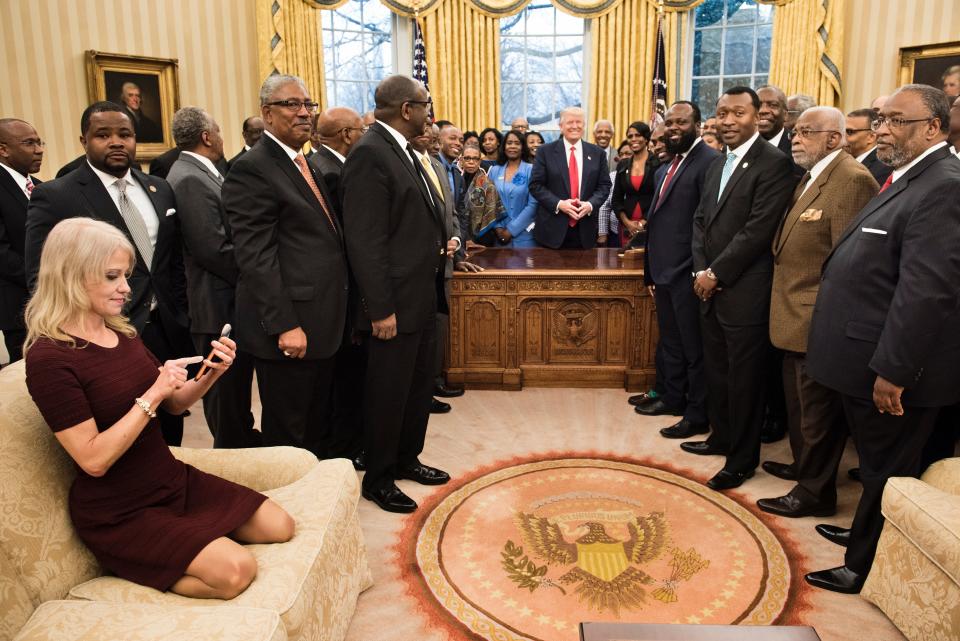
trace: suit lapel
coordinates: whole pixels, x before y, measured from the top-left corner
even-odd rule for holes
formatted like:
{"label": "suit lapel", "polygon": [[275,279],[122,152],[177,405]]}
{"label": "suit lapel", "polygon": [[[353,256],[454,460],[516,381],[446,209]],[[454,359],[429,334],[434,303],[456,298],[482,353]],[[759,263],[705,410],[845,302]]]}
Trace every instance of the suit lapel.
{"label": "suit lapel", "polygon": [[442,216],[437,206],[437,197],[431,198],[430,194],[433,190],[429,189],[418,169],[414,165],[414,160],[410,155],[405,148],[401,148],[392,135],[377,122],[371,128],[379,134],[387,143],[416,184],[421,194],[426,205],[433,215],[436,222],[443,228],[445,227],[442,223]]}
{"label": "suit lapel", "polygon": [[755,159],[759,155],[763,145],[770,144],[760,137],[753,144],[742,159],[740,159],[735,169],[727,183],[716,208],[717,215],[742,177],[753,168]]}
{"label": "suit lapel", "polygon": [[92,170],[86,160],[70,175],[75,174],[82,196],[85,200],[90,217],[108,222],[123,231],[134,247],[138,266],[144,271],[150,272],[148,267],[136,246],[131,234],[114,201],[101,180]]}
{"label": "suit lapel", "polygon": [[167,216],[169,202],[161,202],[159,193],[154,185],[150,184],[150,179],[143,173],[135,169],[131,169],[132,175],[145,191],[153,207],[158,220],[158,228],[156,245],[154,249],[152,271],[158,256],[162,255],[162,251],[173,238],[175,234],[175,228],[173,214]]}
{"label": "suit lapel", "polygon": [[565,187],[565,197],[561,200],[569,198],[569,194],[571,193],[571,187],[569,177],[569,167],[565,150],[566,144],[562,136],[556,143],[556,150],[555,154],[562,169],[560,173]]}
{"label": "suit lapel", "polygon": [[[666,188],[657,200],[657,207],[661,206],[662,202],[666,201],[672,191],[674,186],[689,167],[696,162],[702,147],[705,143],[702,142],[690,149],[686,157],[682,160],[680,165]],[[669,168],[664,176],[664,180],[669,172]]]}
{"label": "suit lapel", "polygon": [[[12,176],[4,169],[0,167],[0,183],[24,209],[28,206],[29,202],[25,194],[16,183]],[[35,184],[39,184],[35,180]]]}

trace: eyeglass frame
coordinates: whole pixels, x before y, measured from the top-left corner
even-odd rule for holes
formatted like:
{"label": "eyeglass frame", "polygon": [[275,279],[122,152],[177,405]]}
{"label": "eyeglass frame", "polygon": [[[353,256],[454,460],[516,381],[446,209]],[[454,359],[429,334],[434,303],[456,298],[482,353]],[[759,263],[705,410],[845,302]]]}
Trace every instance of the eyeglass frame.
{"label": "eyeglass frame", "polygon": [[[319,103],[311,101],[303,101],[292,99],[288,100],[282,100],[269,102],[265,103],[265,106],[278,106],[283,107],[293,113],[299,113],[301,109],[306,109],[308,113],[313,113],[317,111],[319,107]],[[297,106],[293,107],[295,103]]]}
{"label": "eyeglass frame", "polygon": [[890,131],[902,129],[906,124],[911,124],[921,122],[929,122],[939,117],[937,116],[929,116],[924,118],[906,119],[899,116],[891,117],[879,115],[871,122],[871,127],[872,131],[877,132],[885,123]]}
{"label": "eyeglass frame", "polygon": [[360,127],[343,127],[336,131],[338,135],[344,131],[348,131],[359,130],[363,135],[369,130],[369,126],[364,125]]}
{"label": "eyeglass frame", "polygon": [[814,130],[803,128],[805,129],[795,129],[788,132],[787,131],[788,139],[792,141],[796,138],[809,138],[810,134],[819,133],[834,133],[842,136],[842,132],[835,130]]}
{"label": "eyeglass frame", "polygon": [[433,104],[432,98],[428,98],[426,101],[410,100],[404,100],[402,104],[416,104],[426,106],[432,106]]}
{"label": "eyeglass frame", "polygon": [[845,128],[844,132],[846,136],[850,136],[855,133],[871,131],[874,131],[872,127],[868,127],[866,128]]}
{"label": "eyeglass frame", "polygon": [[45,149],[47,145],[47,143],[41,139],[29,139],[20,140],[19,143],[21,146]]}

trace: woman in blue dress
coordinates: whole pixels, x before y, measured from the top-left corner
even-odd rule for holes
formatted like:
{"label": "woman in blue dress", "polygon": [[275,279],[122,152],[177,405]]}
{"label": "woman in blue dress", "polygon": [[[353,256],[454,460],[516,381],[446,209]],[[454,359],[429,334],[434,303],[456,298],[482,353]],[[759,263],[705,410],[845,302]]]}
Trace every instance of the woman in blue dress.
{"label": "woman in blue dress", "polygon": [[500,198],[507,210],[506,216],[499,224],[495,231],[499,243],[504,246],[519,247],[537,247],[532,232],[537,202],[529,191],[529,181],[532,168],[531,164],[522,160],[528,152],[525,136],[517,130],[510,130],[504,137],[500,147],[498,163],[489,169],[488,176],[496,187]]}

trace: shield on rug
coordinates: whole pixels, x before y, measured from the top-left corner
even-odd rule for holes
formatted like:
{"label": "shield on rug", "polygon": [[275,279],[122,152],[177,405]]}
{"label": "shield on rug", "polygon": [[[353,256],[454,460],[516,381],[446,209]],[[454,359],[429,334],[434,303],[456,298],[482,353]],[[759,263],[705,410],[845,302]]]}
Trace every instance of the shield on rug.
{"label": "shield on rug", "polygon": [[778,539],[756,516],[735,501],[696,482],[659,468],[628,461],[588,457],[566,457],[513,463],[477,474],[429,502],[411,524],[416,544],[405,548],[401,562],[420,569],[412,584],[425,602],[433,605],[454,628],[480,639],[558,641],[578,639],[580,621],[638,621],[654,623],[771,624],[779,618],[790,595],[791,573],[786,554]]}

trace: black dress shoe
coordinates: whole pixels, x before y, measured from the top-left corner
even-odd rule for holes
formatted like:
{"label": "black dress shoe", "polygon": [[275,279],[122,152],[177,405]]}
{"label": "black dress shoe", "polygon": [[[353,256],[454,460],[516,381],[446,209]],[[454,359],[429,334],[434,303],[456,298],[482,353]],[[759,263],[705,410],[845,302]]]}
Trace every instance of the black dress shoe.
{"label": "black dress shoe", "polygon": [[424,465],[419,463],[411,468],[401,469],[397,475],[398,479],[404,479],[411,480],[424,485],[441,485],[447,483],[450,479],[449,474],[439,469]]}
{"label": "black dress shoe", "polygon": [[851,468],[847,473],[848,477],[852,480],[858,482],[862,482],[860,471],[859,467],[855,468]]}
{"label": "black dress shoe", "polygon": [[850,529],[828,524],[818,524],[815,528],[816,532],[831,542],[844,547],[848,546],[850,538]]}
{"label": "black dress shoe", "polygon": [[631,396],[628,398],[628,402],[630,405],[637,406],[648,404],[653,402],[659,397],[655,395],[652,395],[648,392],[643,393]]}
{"label": "black dress shoe", "polygon": [[776,442],[782,439],[786,434],[786,422],[781,419],[767,417],[762,425],[760,438],[761,442],[767,444]]}
{"label": "black dress shoe", "polygon": [[367,499],[373,502],[382,509],[389,512],[402,513],[407,513],[415,511],[417,507],[416,501],[414,501],[393,484],[373,491],[362,489],[362,496]]}
{"label": "black dress shoe", "polygon": [[432,398],[430,410],[430,413],[435,414],[441,414],[450,412],[452,408],[450,404],[440,401],[435,398]]}
{"label": "black dress shoe", "polygon": [[707,481],[706,485],[712,489],[717,490],[722,490],[735,488],[740,486],[748,479],[754,476],[754,471],[752,470],[744,473],[732,472],[725,470],[720,470],[714,477]]}
{"label": "black dress shoe", "polygon": [[661,429],[660,434],[666,438],[679,439],[685,439],[696,435],[708,433],[710,431],[709,424],[705,423],[695,423],[683,418],[682,420],[672,426]]}
{"label": "black dress shoe", "polygon": [[857,573],[845,566],[841,566],[831,569],[809,573],[804,578],[810,585],[831,591],[849,594],[856,594],[860,592],[865,581],[865,576]]}
{"label": "black dress shoe", "polygon": [[366,467],[365,462],[365,452],[359,452],[351,461],[355,470],[360,471],[365,471]]}
{"label": "black dress shoe", "polygon": [[775,498],[763,498],[758,500],[757,504],[760,509],[766,512],[780,516],[794,518],[810,516],[833,516],[836,512],[836,507],[832,506],[814,503],[805,503],[791,494]]}
{"label": "black dress shoe", "polygon": [[772,461],[764,461],[761,465],[762,469],[769,474],[781,479],[791,481],[797,481],[797,474],[794,464],[788,464]]}
{"label": "black dress shoe", "polygon": [[636,406],[635,411],[640,414],[647,416],[654,416],[665,415],[682,416],[682,411],[680,408],[670,407],[659,398],[650,403]]}
{"label": "black dress shoe", "polygon": [[437,384],[434,389],[433,395],[437,397],[448,398],[461,397],[465,392],[464,388],[459,388],[441,384]]}
{"label": "black dress shoe", "polygon": [[726,455],[726,450],[720,448],[712,445],[707,441],[689,441],[680,444],[681,449],[689,453],[701,455]]}

